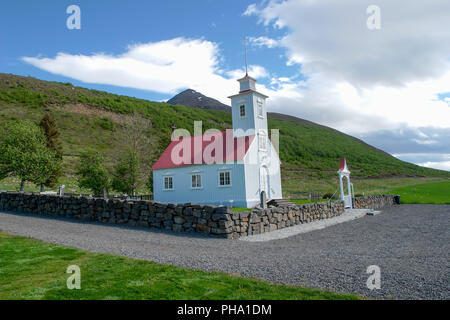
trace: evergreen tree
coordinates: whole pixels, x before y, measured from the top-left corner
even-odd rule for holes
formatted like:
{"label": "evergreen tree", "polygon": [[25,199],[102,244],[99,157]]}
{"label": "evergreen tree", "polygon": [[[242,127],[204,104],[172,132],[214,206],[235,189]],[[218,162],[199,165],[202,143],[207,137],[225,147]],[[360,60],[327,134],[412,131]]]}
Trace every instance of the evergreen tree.
{"label": "evergreen tree", "polygon": [[62,148],[61,144],[59,140],[60,133],[57,129],[55,120],[47,113],[43,118],[40,123],[40,127],[42,130],[46,139],[46,144],[49,149],[54,152],[56,166],[55,164],[54,169],[51,173],[49,178],[41,184],[41,192],[44,188],[44,185],[51,188],[55,186],[59,178],[62,174],[62,167],[61,165],[63,157]]}

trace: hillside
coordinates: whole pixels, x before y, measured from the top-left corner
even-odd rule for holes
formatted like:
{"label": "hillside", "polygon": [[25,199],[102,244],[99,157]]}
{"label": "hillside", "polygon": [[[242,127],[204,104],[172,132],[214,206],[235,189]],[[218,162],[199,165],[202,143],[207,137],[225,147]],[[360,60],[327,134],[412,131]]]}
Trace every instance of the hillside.
{"label": "hillside", "polygon": [[[80,153],[88,148],[99,150],[105,155],[110,166],[116,161],[121,137],[127,134],[126,119],[136,113],[149,122],[147,133],[153,142],[147,147],[151,152],[148,160],[150,164],[156,160],[170,141],[172,122],[179,128],[185,128],[192,132],[194,119],[203,121],[204,130],[211,128],[223,129],[231,128],[231,114],[217,110],[202,109],[156,102],[77,87],[70,84],[43,81],[38,79],[7,74],[0,74],[0,124],[15,119],[28,119],[38,122],[45,113],[52,113],[61,132],[67,176],[72,176]],[[280,129],[280,155],[282,162],[283,181],[295,179],[334,179],[340,157],[346,157],[354,177],[424,176],[429,177],[450,177],[450,172],[441,171],[422,167],[401,161],[357,139],[330,128],[318,125],[308,121],[289,116],[277,114],[269,114],[269,127]]]}

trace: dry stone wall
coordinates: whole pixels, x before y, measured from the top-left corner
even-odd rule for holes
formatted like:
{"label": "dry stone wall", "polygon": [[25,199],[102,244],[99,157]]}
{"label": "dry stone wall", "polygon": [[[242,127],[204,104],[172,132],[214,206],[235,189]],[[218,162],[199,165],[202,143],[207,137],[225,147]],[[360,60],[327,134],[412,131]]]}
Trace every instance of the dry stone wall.
{"label": "dry stone wall", "polygon": [[357,197],[353,199],[353,204],[354,208],[378,209],[386,207],[390,207],[396,204],[400,204],[400,197],[396,195],[383,194],[385,195],[376,195],[361,197]]}
{"label": "dry stone wall", "polygon": [[[243,212],[233,212],[231,207],[203,205],[190,203],[182,204],[162,203],[151,201],[118,200],[86,197],[63,196],[10,192],[0,192],[0,211],[18,212],[32,214],[39,214],[90,221],[169,230],[177,232],[193,232],[231,239],[277,230],[295,225],[338,216],[344,212],[344,202],[339,200],[335,201],[305,204],[286,207],[271,207],[264,209],[254,209]],[[356,198],[355,202],[360,207],[375,205],[379,206],[392,205],[393,200],[384,196],[368,198]]]}

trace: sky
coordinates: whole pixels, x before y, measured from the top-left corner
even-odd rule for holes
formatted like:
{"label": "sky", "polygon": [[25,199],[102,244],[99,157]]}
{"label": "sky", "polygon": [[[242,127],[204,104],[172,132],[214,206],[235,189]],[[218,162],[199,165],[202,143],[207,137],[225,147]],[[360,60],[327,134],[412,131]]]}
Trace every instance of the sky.
{"label": "sky", "polygon": [[[237,79],[244,75],[244,39],[247,39],[249,74],[258,79],[257,89],[269,97],[268,110],[291,115],[329,126],[357,137],[406,161],[429,167],[450,170],[450,0],[338,0],[206,0],[184,1],[95,0],[81,1],[50,0],[30,1],[17,0],[2,3],[0,13],[0,72],[29,76],[51,81],[70,82],[74,85],[157,101],[165,101],[184,89],[191,88],[230,105],[227,97],[238,92]],[[66,21],[72,22],[73,11],[66,12],[71,4],[80,7],[80,29],[69,29]]]}

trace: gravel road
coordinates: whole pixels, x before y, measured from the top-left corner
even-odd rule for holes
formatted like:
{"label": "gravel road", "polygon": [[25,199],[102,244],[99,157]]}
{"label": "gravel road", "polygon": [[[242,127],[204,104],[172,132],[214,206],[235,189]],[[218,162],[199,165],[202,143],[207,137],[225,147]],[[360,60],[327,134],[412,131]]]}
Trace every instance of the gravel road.
{"label": "gravel road", "polygon": [[[383,211],[375,216],[368,216],[307,233],[273,241],[255,242],[211,238],[189,234],[169,233],[148,229],[124,227],[22,214],[0,213],[0,230],[7,232],[92,251],[110,253],[203,270],[217,270],[262,278],[275,282],[307,286],[348,293],[354,293],[377,299],[450,299],[450,205],[401,205]],[[369,290],[365,284],[369,275],[366,271],[369,265],[378,265],[381,270],[381,289]]]}

